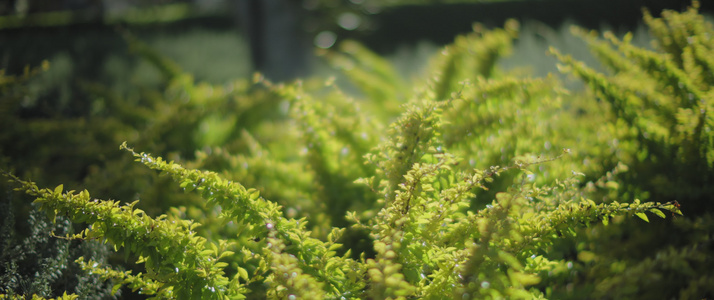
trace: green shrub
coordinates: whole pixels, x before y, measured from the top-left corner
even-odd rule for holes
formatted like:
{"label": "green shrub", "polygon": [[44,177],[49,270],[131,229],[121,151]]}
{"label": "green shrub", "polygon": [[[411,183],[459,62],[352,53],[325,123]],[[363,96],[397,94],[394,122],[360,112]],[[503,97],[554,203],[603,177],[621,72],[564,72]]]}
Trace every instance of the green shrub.
{"label": "green shrub", "polygon": [[[704,269],[712,222],[709,212],[641,226],[627,217],[636,216],[648,222],[650,217],[679,213],[678,200],[686,207],[698,205],[711,173],[711,135],[708,52],[706,25],[693,10],[685,14],[665,13],[664,21],[698,24],[685,33],[667,30],[662,20],[645,17],[664,42],[667,36],[685,36],[678,49],[688,55],[662,55],[632,47],[611,38],[621,51],[614,50],[588,35],[584,35],[616,73],[603,76],[563,55],[555,54],[578,75],[584,78],[605,101],[595,101],[592,94],[567,92],[556,78],[521,78],[504,74],[495,67],[499,57],[508,53],[519,26],[511,20],[501,29],[485,30],[478,26],[436,54],[423,78],[410,87],[386,61],[351,40],[324,56],[359,87],[365,99],[353,99],[331,81],[311,80],[275,84],[257,77],[220,86],[197,83],[173,64],[127,34],[131,48],[157,65],[168,81],[164,91],[146,90],[140,99],[121,99],[101,85],[85,83],[85,89],[98,97],[96,114],[85,119],[25,120],[8,112],[7,117],[19,124],[3,136],[3,145],[16,137],[40,146],[52,135],[59,141],[92,140],[79,156],[86,159],[66,184],[50,189],[3,171],[6,177],[56,223],[69,228],[65,220],[85,225],[78,234],[58,229],[54,244],[104,242],[126,257],[124,266],[86,254],[75,261],[89,275],[113,281],[112,293],[125,286],[141,294],[177,299],[344,298],[396,299],[417,298],[558,298],[678,296],[684,298],[709,296],[710,269]],[[49,148],[4,146],[1,161],[23,177],[41,175]],[[689,192],[677,194],[657,188],[683,175]],[[134,200],[140,191],[142,202],[93,199],[82,185],[99,190],[103,195]],[[57,290],[50,295],[9,285],[2,291],[9,295],[39,293],[41,297],[61,296]],[[690,229],[691,236],[662,242],[655,229],[673,233]],[[654,286],[672,280],[666,273],[677,271],[691,281]],[[86,156],[105,154],[102,168]],[[26,166],[10,160],[15,155],[27,160]],[[123,153],[108,149],[120,143]],[[91,126],[85,133],[70,129]],[[62,165],[43,170],[55,173]]]}
{"label": "green shrub", "polygon": [[645,227],[623,222],[604,230],[590,232],[578,248],[590,257],[584,261],[576,287],[596,297],[701,299],[714,296],[714,266],[708,260],[712,252],[712,179],[714,168],[714,118],[710,115],[714,101],[712,94],[714,45],[709,37],[714,33],[712,26],[697,11],[699,3],[695,1],[690,9],[682,13],[664,11],[661,18],[654,18],[645,10],[645,20],[655,38],[653,51],[632,46],[629,35],[620,40],[610,33],[604,33],[605,41],[597,39],[597,35],[576,28],[573,32],[583,38],[611,73],[606,75],[598,72],[568,56],[553,52],[564,63],[564,69],[582,79],[617,118],[610,122],[631,132],[612,141],[631,151],[623,151],[620,157],[629,167],[629,172],[620,175],[620,197],[632,198],[636,197],[657,201],[676,199],[682,206],[686,217]]}

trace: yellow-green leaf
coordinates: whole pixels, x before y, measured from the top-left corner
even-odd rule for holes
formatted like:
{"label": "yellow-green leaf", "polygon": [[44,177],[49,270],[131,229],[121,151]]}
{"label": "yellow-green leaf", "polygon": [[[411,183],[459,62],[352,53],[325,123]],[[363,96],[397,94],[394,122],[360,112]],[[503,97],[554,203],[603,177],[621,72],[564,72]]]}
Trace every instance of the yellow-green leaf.
{"label": "yellow-green leaf", "polygon": [[59,185],[54,189],[54,193],[57,194],[62,194],[63,190],[63,185],[61,184]]}
{"label": "yellow-green leaf", "polygon": [[237,269],[239,277],[247,281],[249,280],[249,276],[247,271],[245,269],[238,267]]}
{"label": "yellow-green leaf", "polygon": [[123,284],[119,283],[113,286],[111,291],[112,295],[115,295],[122,286],[122,285]]}
{"label": "yellow-green leaf", "polygon": [[643,212],[639,213],[634,214],[643,220],[647,222],[649,222],[648,218],[645,213],[641,213]]}
{"label": "yellow-green leaf", "polygon": [[649,210],[649,211],[662,218],[666,218],[666,215],[660,210],[656,208],[653,208]]}
{"label": "yellow-green leaf", "polygon": [[605,185],[608,189],[617,190],[619,188],[619,184],[617,182],[613,181],[609,181],[605,183]]}
{"label": "yellow-green leaf", "polygon": [[256,190],[251,193],[249,197],[251,200],[255,200],[259,198],[260,192]]}

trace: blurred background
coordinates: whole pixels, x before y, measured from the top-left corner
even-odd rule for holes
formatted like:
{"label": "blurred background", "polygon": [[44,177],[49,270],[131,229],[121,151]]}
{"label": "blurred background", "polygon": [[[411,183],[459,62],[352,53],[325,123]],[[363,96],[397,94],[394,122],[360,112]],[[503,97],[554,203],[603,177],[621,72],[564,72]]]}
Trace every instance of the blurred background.
{"label": "blurred background", "polygon": [[[682,0],[542,0],[501,1],[355,0],[199,0],[189,1],[167,0],[7,0],[0,2],[0,69],[5,69],[6,74],[19,74],[27,64],[35,66],[48,59],[52,67],[36,87],[38,93],[52,96],[65,104],[76,94],[74,81],[87,78],[123,91],[138,81],[145,85],[160,84],[160,74],[130,52],[118,31],[128,31],[177,63],[197,80],[218,84],[259,71],[275,82],[328,72],[323,62],[315,57],[315,49],[329,48],[344,39],[355,39],[382,55],[389,57],[405,75],[418,72],[426,57],[440,46],[451,42],[457,34],[469,32],[476,21],[488,27],[502,26],[509,17],[521,22],[522,32],[512,57],[502,62],[506,69],[523,68],[532,75],[540,76],[555,71],[555,59],[544,54],[549,45],[587,61],[589,51],[582,42],[569,33],[569,25],[576,24],[591,29],[635,32],[635,43],[647,44],[649,39],[641,25],[642,8],[646,8],[656,15],[664,9],[684,10],[691,2]],[[714,5],[704,0],[701,10],[705,14],[711,12]]]}

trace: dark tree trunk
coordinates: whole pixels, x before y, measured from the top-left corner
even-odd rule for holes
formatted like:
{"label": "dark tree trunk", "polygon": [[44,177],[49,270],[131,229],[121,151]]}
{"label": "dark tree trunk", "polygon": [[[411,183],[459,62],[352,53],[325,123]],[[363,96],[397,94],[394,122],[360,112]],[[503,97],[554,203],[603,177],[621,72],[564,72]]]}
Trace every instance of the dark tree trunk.
{"label": "dark tree trunk", "polygon": [[262,73],[271,80],[278,81],[288,80],[308,74],[309,62],[311,55],[311,45],[310,40],[302,28],[302,19],[304,12],[299,1],[285,0],[239,0],[237,6],[239,23],[250,43],[251,59],[254,69]]}

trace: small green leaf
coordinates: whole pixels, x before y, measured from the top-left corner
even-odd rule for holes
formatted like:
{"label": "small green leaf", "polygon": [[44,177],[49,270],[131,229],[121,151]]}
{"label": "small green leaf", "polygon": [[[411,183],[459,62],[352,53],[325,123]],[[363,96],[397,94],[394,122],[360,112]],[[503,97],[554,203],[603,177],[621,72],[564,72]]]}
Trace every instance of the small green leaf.
{"label": "small green leaf", "polygon": [[337,244],[333,244],[329,246],[328,251],[333,251],[341,248],[342,246],[342,244],[335,243]]}
{"label": "small green leaf", "polygon": [[[511,279],[515,282],[525,286],[528,286],[536,284],[540,283],[540,279],[537,275],[533,274],[529,274],[521,272],[511,272],[511,270],[509,270],[508,274]],[[530,298],[531,295],[529,294],[525,291],[522,292],[526,292],[526,294],[522,295],[525,297],[522,298]]]}
{"label": "small green leaf", "polygon": [[649,210],[649,211],[662,218],[666,218],[666,215],[660,210],[656,208],[653,208]]}
{"label": "small green leaf", "polygon": [[56,224],[56,217],[57,211],[55,210],[48,210],[47,213],[48,219],[49,217],[50,221],[51,219],[53,224]]}
{"label": "small green leaf", "polygon": [[639,212],[641,213],[638,213],[634,214],[643,220],[647,222],[649,222],[648,218],[645,213]]}
{"label": "small green leaf", "polygon": [[588,263],[586,262],[590,262],[596,259],[597,256],[592,252],[590,251],[581,251],[577,254],[578,260]]}
{"label": "small green leaf", "polygon": [[499,251],[498,254],[499,259],[515,270],[519,270],[523,268],[522,264],[520,263],[516,257],[511,254],[504,251]]}
{"label": "small green leaf", "polygon": [[115,295],[122,286],[122,284],[121,283],[117,283],[119,284],[115,284],[112,288],[112,292],[111,290],[112,295]]}
{"label": "small green leaf", "polygon": [[259,198],[260,194],[261,193],[257,190],[255,191],[254,191],[250,194],[250,198],[251,200],[255,200]]}
{"label": "small green leaf", "polygon": [[613,181],[609,181],[605,183],[605,186],[609,189],[613,190],[617,190],[619,188],[619,184],[617,182]]}
{"label": "small green leaf", "polygon": [[63,184],[58,185],[54,190],[54,193],[57,194],[62,194],[63,190]]}
{"label": "small green leaf", "polygon": [[245,269],[238,267],[237,270],[240,277],[241,278],[247,281],[249,280],[249,276],[247,271]]}
{"label": "small green leaf", "polygon": [[80,196],[82,199],[86,199],[88,200],[90,199],[90,195],[88,191],[88,189],[87,191],[86,189],[81,192],[80,191]]}
{"label": "small green leaf", "polygon": [[220,252],[219,259],[224,257],[228,257],[234,254],[234,252],[232,251],[225,251],[221,253]]}

